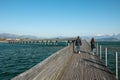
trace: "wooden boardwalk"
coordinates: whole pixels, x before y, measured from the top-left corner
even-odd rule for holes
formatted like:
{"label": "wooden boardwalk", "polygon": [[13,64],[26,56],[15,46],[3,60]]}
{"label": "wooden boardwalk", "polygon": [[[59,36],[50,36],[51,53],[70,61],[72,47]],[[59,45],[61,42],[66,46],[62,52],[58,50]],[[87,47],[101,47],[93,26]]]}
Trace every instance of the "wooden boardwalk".
{"label": "wooden boardwalk", "polygon": [[53,55],[48,58],[44,61],[35,66],[29,70],[12,79],[13,80],[116,80],[115,76],[109,71],[105,65],[101,62],[97,56],[91,54],[90,51],[90,47],[86,41],[82,41],[81,52],[80,54],[74,53],[73,52],[73,47],[71,46],[65,48],[59,51]]}

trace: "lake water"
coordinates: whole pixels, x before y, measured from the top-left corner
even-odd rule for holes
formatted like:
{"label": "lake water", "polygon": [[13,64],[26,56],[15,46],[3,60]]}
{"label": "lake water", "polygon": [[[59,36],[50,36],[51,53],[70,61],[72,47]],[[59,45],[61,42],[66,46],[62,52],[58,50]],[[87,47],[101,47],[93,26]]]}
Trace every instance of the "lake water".
{"label": "lake water", "polygon": [[[38,44],[12,44],[4,43],[0,43],[0,80],[9,80],[14,77],[23,72],[29,69],[45,59],[49,56],[61,49],[65,47],[65,45],[63,46],[41,46]],[[102,59],[104,63],[105,61],[105,49],[107,46],[108,50],[108,67],[115,76],[115,54],[116,50],[118,52],[119,68],[119,75],[120,73],[120,42],[97,42],[98,44],[102,46]],[[119,79],[120,80],[120,76]]]}
{"label": "lake water", "polygon": [[38,44],[12,44],[4,43],[0,43],[0,80],[10,80],[12,78],[25,71],[36,65],[38,63],[42,61],[52,54],[65,47],[66,46],[41,46]]}
{"label": "lake water", "polygon": [[99,46],[100,44],[102,47],[102,59],[105,64],[105,48],[108,48],[108,67],[115,76],[116,71],[115,73],[115,53],[118,52],[118,59],[119,63],[118,61],[119,69],[119,80],[120,80],[120,41],[114,41],[116,42],[110,41],[109,42],[107,41],[108,42],[102,41],[101,42],[97,42]]}

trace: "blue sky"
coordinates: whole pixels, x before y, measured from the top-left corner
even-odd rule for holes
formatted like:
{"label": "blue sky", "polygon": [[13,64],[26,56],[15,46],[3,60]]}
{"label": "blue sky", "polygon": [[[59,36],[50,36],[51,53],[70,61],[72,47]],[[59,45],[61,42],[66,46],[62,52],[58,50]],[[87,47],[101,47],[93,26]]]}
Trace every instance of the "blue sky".
{"label": "blue sky", "polygon": [[83,36],[96,35],[107,34],[120,33],[120,0],[0,0],[0,33],[9,33],[23,35],[32,35],[46,37],[65,36],[76,36],[78,35]]}

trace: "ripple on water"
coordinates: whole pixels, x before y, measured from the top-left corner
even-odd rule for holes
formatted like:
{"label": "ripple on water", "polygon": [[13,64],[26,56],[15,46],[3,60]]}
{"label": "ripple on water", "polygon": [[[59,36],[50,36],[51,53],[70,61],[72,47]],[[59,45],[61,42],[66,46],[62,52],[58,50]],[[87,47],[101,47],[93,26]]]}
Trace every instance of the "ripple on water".
{"label": "ripple on water", "polygon": [[4,43],[6,44],[1,43],[3,44],[0,43],[0,80],[10,80],[12,78],[25,71],[32,67],[38,63],[42,61],[49,56],[55,52],[63,48],[65,46],[47,46],[31,45],[23,45],[11,44],[13,45],[8,44]]}

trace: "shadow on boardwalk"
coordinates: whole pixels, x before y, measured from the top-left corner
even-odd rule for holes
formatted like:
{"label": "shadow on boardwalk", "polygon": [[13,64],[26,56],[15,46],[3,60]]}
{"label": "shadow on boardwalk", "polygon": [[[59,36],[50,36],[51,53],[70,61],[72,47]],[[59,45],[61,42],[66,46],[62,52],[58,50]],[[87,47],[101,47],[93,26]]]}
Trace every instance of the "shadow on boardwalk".
{"label": "shadow on boardwalk", "polygon": [[[101,62],[102,61],[91,59],[92,58],[88,59],[84,59],[83,57],[83,61],[89,62],[95,65],[91,65],[89,66],[103,71],[108,73],[113,74],[110,70],[106,70],[106,67],[108,67]],[[101,66],[101,67],[100,68],[100,66]]]}

